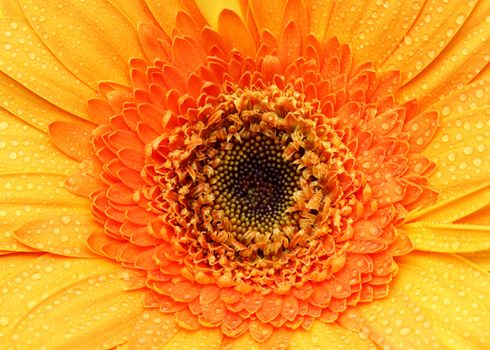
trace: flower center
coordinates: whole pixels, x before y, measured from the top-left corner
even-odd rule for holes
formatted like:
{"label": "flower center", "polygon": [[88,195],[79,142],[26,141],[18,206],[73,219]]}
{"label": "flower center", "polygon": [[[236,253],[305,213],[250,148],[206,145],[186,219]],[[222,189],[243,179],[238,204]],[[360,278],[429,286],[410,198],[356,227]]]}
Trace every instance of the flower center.
{"label": "flower center", "polygon": [[[178,324],[187,329],[220,326],[225,335],[235,337],[248,330],[263,342],[277,326],[310,328],[315,318],[330,323],[349,307],[386,296],[391,281],[398,269],[394,257],[408,253],[413,248],[409,238],[397,226],[405,219],[406,213],[434,202],[438,195],[429,185],[428,178],[435,165],[419,153],[437,130],[438,113],[418,113],[416,101],[397,105],[394,95],[400,80],[399,73],[390,71],[378,75],[370,62],[353,66],[349,46],[340,44],[335,37],[320,44],[312,35],[295,42],[294,27],[287,26],[277,48],[272,37],[261,43],[255,59],[234,50],[225,54],[217,41],[205,55],[198,43],[213,41],[211,32],[203,29],[200,39],[181,35],[189,29],[183,27],[161,52],[168,58],[156,59],[153,67],[142,60],[132,60],[133,94],[125,100],[126,90],[112,94],[112,85],[101,84],[101,96],[107,96],[107,106],[99,110],[115,110],[120,101],[122,110],[94,131],[92,143],[100,163],[92,168],[100,170],[101,188],[91,194],[93,216],[103,227],[103,233],[95,232],[87,241],[95,252],[142,271],[149,293],[144,305],[175,315]],[[294,58],[298,47],[306,56]],[[159,52],[154,39],[150,53]],[[196,48],[188,58],[188,47]]]}
{"label": "flower center", "polygon": [[299,190],[299,172],[291,160],[284,159],[283,154],[287,146],[282,143],[279,137],[269,138],[257,134],[248,136],[244,139],[231,142],[221,149],[218,155],[219,163],[209,180],[213,193],[216,197],[214,209],[223,211],[230,222],[238,240],[243,241],[247,234],[255,234],[269,235],[274,231],[285,225],[297,225],[297,220],[286,210],[292,206],[294,192]]}

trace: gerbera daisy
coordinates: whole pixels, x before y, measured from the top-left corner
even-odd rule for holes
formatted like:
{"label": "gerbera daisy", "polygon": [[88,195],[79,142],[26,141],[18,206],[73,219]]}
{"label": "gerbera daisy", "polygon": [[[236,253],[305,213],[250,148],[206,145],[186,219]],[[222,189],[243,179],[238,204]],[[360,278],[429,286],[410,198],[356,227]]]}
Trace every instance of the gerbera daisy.
{"label": "gerbera daisy", "polygon": [[86,0],[82,1],[8,0],[0,3],[0,230],[0,344],[6,349],[201,349],[483,349],[490,344],[489,210],[490,112],[490,10],[489,1],[396,1],[246,0],[228,1]]}

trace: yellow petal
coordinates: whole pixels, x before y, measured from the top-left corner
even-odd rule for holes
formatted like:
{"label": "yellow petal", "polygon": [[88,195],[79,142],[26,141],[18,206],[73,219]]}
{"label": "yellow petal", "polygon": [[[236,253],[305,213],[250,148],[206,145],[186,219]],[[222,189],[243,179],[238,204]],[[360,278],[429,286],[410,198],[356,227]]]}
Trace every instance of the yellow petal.
{"label": "yellow petal", "polygon": [[[462,2],[442,0],[429,0],[424,5],[415,22],[411,25],[410,29],[398,47],[390,56],[381,68],[382,70],[399,69],[402,73],[402,82],[404,83],[412,79],[433,61],[442,50],[448,44],[458,31],[474,8],[476,2]],[[415,6],[422,6],[417,2],[407,2]]]}
{"label": "yellow petal", "polygon": [[0,250],[15,251],[32,251],[33,249],[25,246],[17,241],[14,236],[14,231],[21,225],[32,220],[55,216],[59,217],[69,214],[77,215],[81,214],[87,214],[89,209],[89,203],[87,199],[72,194],[63,187],[65,176],[56,174],[20,174],[12,173],[0,175]]}
{"label": "yellow petal", "polygon": [[448,115],[442,118],[442,125],[429,145],[421,152],[437,164],[437,169],[430,179],[431,185],[441,192],[439,198],[443,200],[459,194],[464,191],[490,182],[490,124],[489,120],[490,108],[480,108],[460,114],[456,113]]}
{"label": "yellow petal", "polygon": [[[52,122],[56,120],[65,121],[79,121],[80,119],[48,102],[36,94],[28,90],[16,81],[0,71],[0,96],[1,106],[18,118],[35,127],[43,131],[47,131],[47,126]],[[0,111],[1,115],[4,111]]]}
{"label": "yellow petal", "polygon": [[0,19],[0,33],[9,32],[8,36],[0,35],[0,44],[2,48],[0,52],[0,71],[9,76],[31,91],[57,106],[75,115],[82,117],[87,115],[86,100],[94,95],[94,91],[89,88],[70,72],[47,48],[25,19]]}
{"label": "yellow petal", "polygon": [[418,211],[411,212],[407,215],[406,222],[419,221],[423,221],[437,223],[451,223],[472,214],[485,207],[489,204],[490,192],[490,185],[485,184],[476,188],[465,191],[449,199],[437,202],[436,204]]}
{"label": "yellow petal", "polygon": [[490,275],[486,272],[479,271],[455,256],[447,255],[423,255],[407,256],[401,259],[400,270],[407,269],[406,277],[408,281],[420,280],[421,293],[417,293],[417,285],[407,292],[411,298],[425,309],[428,320],[432,322],[434,330],[438,336],[447,348],[462,349],[484,348],[490,342],[490,332],[487,326],[490,322],[490,314],[488,310],[490,303]]}
{"label": "yellow petal", "polygon": [[142,313],[129,334],[128,347],[133,350],[144,350],[153,348],[158,349],[170,340],[180,329],[175,320],[175,316],[171,314],[165,314],[157,309],[147,309]]}
{"label": "yellow petal", "polygon": [[212,1],[200,0],[196,0],[197,5],[210,26],[216,30],[218,27],[218,18],[221,12],[225,9],[229,9],[237,14],[241,14],[241,9],[240,4],[238,0],[218,0]]}
{"label": "yellow petal", "polygon": [[0,204],[21,204],[26,206],[33,205],[41,205],[57,207],[82,207],[89,208],[89,203],[87,199],[75,195],[71,193],[63,187],[65,176],[54,174],[6,174],[0,175],[0,187],[3,191],[0,191]]}
{"label": "yellow petal", "polygon": [[108,349],[124,342],[137,317],[143,312],[143,291],[125,291],[125,282],[112,273],[106,273],[88,277],[63,287],[45,299],[28,312],[28,316],[18,321],[7,340],[7,344],[11,344],[17,349],[37,348],[41,346],[53,349]]}
{"label": "yellow petal", "polygon": [[[68,259],[46,254],[37,258],[31,258],[29,262],[22,262],[18,269],[0,281],[0,290],[5,292],[0,294],[0,344],[6,344],[5,339],[9,337],[11,331],[17,323],[27,316],[37,305],[68,286],[89,276],[93,276],[120,268],[119,266],[104,259]],[[5,258],[9,256],[0,258],[0,264]],[[59,321],[51,324],[58,325]]]}
{"label": "yellow petal", "polygon": [[[377,0],[368,1],[339,1],[334,7],[329,23],[327,37],[337,35],[342,42],[351,44],[355,59],[359,62],[372,61],[379,67],[398,46],[402,40],[423,7],[411,1],[391,0],[381,2]],[[398,69],[402,69],[404,63],[398,64]]]}
{"label": "yellow petal", "polygon": [[206,328],[202,327],[197,330],[191,331],[182,329],[169,340],[164,346],[160,347],[160,350],[176,350],[174,349],[185,350],[201,349],[212,350],[217,350],[220,348],[223,337],[221,331],[217,328]]}
{"label": "yellow petal", "polygon": [[401,227],[415,244],[415,249],[424,251],[441,252],[454,252],[458,253],[480,251],[490,249],[490,226],[467,225],[461,224],[436,224],[425,222],[418,222],[414,223],[406,224]]}
{"label": "yellow petal", "polygon": [[51,215],[47,218],[28,222],[15,230],[14,235],[20,242],[35,249],[60,255],[75,257],[96,257],[87,247],[85,242],[90,234],[95,231],[100,229],[100,226],[96,224],[90,215],[75,215],[67,214],[57,217]]}
{"label": "yellow petal", "polygon": [[464,217],[457,221],[457,223],[468,224],[479,225],[483,225],[490,226],[490,205],[487,205],[487,206],[469,215]]}
{"label": "yellow petal", "polygon": [[310,23],[310,32],[314,35],[321,41],[327,39],[326,33],[328,24],[330,22],[331,14],[335,4],[335,1],[331,0],[305,0],[305,6],[307,10],[308,14],[308,18]]}
{"label": "yellow petal", "polygon": [[9,224],[0,223],[0,251],[3,253],[26,252],[35,252],[38,250],[27,246],[23,244],[15,238],[14,234],[12,229],[10,229]]}
{"label": "yellow petal", "polygon": [[[412,267],[418,269],[417,273],[419,276],[428,277],[432,280],[444,285],[449,295],[456,293],[462,298],[466,300],[468,306],[475,309],[474,312],[478,314],[481,306],[488,309],[481,314],[486,318],[490,317],[489,309],[490,311],[490,273],[483,270],[456,254],[445,254],[418,252],[414,252],[399,258],[399,263],[412,266]],[[473,305],[472,302],[476,302],[481,305]],[[477,317],[474,321],[479,321]]]}
{"label": "yellow petal", "polygon": [[249,332],[247,332],[237,338],[224,338],[221,348],[223,350],[260,350],[260,344],[255,341],[251,336]]}
{"label": "yellow petal", "polygon": [[179,0],[145,0],[148,7],[156,20],[165,33],[170,34],[172,33],[172,30],[175,26],[175,21],[177,12],[184,9],[184,8]]}
{"label": "yellow petal", "polygon": [[490,250],[485,251],[477,252],[461,254],[462,257],[468,260],[482,269],[486,271],[490,271]]}
{"label": "yellow petal", "polygon": [[379,347],[424,349],[469,349],[484,348],[490,339],[490,334],[487,326],[490,321],[490,315],[484,305],[485,298],[490,300],[488,291],[490,277],[475,269],[454,256],[437,254],[411,253],[401,258],[400,271],[391,286],[391,291],[387,298],[359,306],[348,313],[348,317],[361,322],[361,333],[373,340]]}
{"label": "yellow petal", "polygon": [[129,83],[129,59],[133,57],[144,57],[143,53],[138,40],[135,26],[112,5],[104,0],[94,0],[76,1],[67,6],[64,1],[52,0],[19,0],[21,6],[30,23],[46,45],[60,61],[78,77],[87,84],[95,89],[99,80],[114,80],[121,83]]}
{"label": "yellow petal", "polygon": [[[451,92],[454,88],[468,84],[486,65],[490,60],[490,22],[487,18],[490,1],[484,0],[479,2],[463,26],[451,41],[430,65],[406,85],[404,85],[398,93],[403,102],[417,97],[422,108],[428,104],[439,99]],[[458,19],[464,21],[464,16],[458,8],[456,21],[459,25]],[[449,31],[455,29],[451,24],[444,27]]]}
{"label": "yellow petal", "polygon": [[49,138],[46,134],[23,122],[9,113],[5,111],[0,110],[0,173],[11,173],[15,172],[24,173],[47,173],[62,174],[66,175],[75,171],[78,167],[78,163],[69,158],[62,153],[51,143]]}
{"label": "yellow petal", "polygon": [[27,254],[8,254],[10,255],[0,257],[0,281],[2,281],[10,275],[15,274],[18,270],[22,270],[24,267],[35,259],[39,257],[39,254],[35,253],[30,254],[26,253]]}
{"label": "yellow petal", "polygon": [[473,78],[473,83],[474,81],[483,80],[487,79],[486,80],[490,79],[490,63],[487,63],[487,64],[484,69],[481,70],[475,78]]}
{"label": "yellow petal", "polygon": [[43,250],[47,245],[41,242],[36,243],[35,248],[28,247],[20,242],[15,236],[15,230],[27,222],[37,220],[48,217],[53,217],[60,218],[66,215],[87,215],[89,208],[85,205],[84,207],[70,206],[48,206],[41,204],[10,204],[0,203],[0,250],[15,252],[25,252]]}
{"label": "yellow petal", "polygon": [[297,330],[293,332],[291,344],[291,349],[299,350],[322,349],[326,350],[349,349],[363,350],[366,349],[376,349],[376,347],[372,341],[366,338],[361,339],[359,335],[344,328],[335,323],[327,324],[318,321],[317,320],[309,331]]}
{"label": "yellow petal", "polygon": [[135,27],[136,28],[137,24],[141,22],[144,23],[154,23],[155,21],[151,13],[146,5],[144,0],[107,0],[122,13],[129,18]]}
{"label": "yellow petal", "polygon": [[11,17],[18,17],[22,16],[22,12],[17,1],[15,0],[4,0],[0,2],[0,18]]}
{"label": "yellow petal", "polygon": [[440,111],[443,120],[454,115],[466,113],[474,110],[490,106],[490,100],[487,98],[490,93],[490,79],[476,80],[470,84],[457,89],[454,92],[428,107],[428,109]]}

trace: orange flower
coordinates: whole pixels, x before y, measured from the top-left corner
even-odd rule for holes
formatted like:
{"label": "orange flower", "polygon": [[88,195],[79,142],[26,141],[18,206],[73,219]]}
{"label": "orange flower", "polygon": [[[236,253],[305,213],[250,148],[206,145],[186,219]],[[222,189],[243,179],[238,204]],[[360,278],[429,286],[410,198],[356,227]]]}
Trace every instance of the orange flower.
{"label": "orange flower", "polygon": [[214,349],[467,348],[483,348],[490,340],[488,253],[490,246],[488,219],[490,179],[488,75],[490,19],[489,6],[483,1],[468,4],[440,1],[424,4],[391,1],[360,4],[309,0],[212,2],[195,1],[86,1],[72,3],[22,0],[3,4],[0,59],[1,135],[0,215],[5,219],[1,249],[0,337],[8,348],[84,348],[174,349],[180,347]]}

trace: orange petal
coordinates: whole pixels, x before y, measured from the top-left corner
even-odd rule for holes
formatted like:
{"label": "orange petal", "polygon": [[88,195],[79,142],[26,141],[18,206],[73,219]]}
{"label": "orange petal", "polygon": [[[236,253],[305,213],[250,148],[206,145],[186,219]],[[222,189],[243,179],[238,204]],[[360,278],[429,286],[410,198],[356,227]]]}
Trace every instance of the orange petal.
{"label": "orange petal", "polygon": [[183,281],[176,284],[172,291],[171,295],[174,300],[179,301],[185,302],[189,302],[200,296],[200,288],[198,284],[193,283],[189,281]]}
{"label": "orange petal", "polygon": [[281,15],[283,13],[284,1],[282,0],[272,0],[268,1],[256,0],[250,0],[249,5],[252,11],[253,16],[255,20],[259,34],[262,34],[263,30],[267,29],[273,36],[277,38],[281,30],[282,30]]}
{"label": "orange petal", "polygon": [[135,204],[133,197],[133,191],[122,183],[116,183],[108,187],[106,194],[108,199],[116,203],[126,205],[131,205]]}
{"label": "orange petal", "polygon": [[89,124],[63,122],[59,121],[49,124],[49,134],[52,141],[55,145],[67,155],[75,160],[80,161],[91,156],[94,152],[91,143],[91,137],[94,126]]}
{"label": "orange petal", "polygon": [[91,119],[97,124],[108,124],[110,118],[114,114],[107,101],[99,98],[93,98],[88,100],[88,113]]}
{"label": "orange petal", "polygon": [[103,186],[103,183],[97,178],[89,175],[82,171],[79,171],[67,177],[65,183],[65,188],[71,192],[75,194],[89,198],[92,193]]}
{"label": "orange petal", "polygon": [[172,48],[172,61],[174,66],[179,69],[187,76],[196,71],[197,67],[206,63],[206,55],[204,51],[200,45],[194,42],[192,42],[182,37],[179,36],[174,38]]}
{"label": "orange petal", "polygon": [[282,296],[277,295],[273,293],[270,293],[265,296],[262,307],[256,314],[259,319],[264,323],[268,323],[277,317],[281,312],[283,303]]}
{"label": "orange petal", "polygon": [[211,285],[205,285],[201,288],[199,298],[200,304],[204,305],[209,304],[213,302],[220,297],[221,289],[213,284],[209,284]]}
{"label": "orange petal", "polygon": [[290,21],[283,30],[279,38],[278,47],[278,57],[282,63],[283,67],[287,67],[297,59],[300,56],[302,47],[302,39],[300,31],[298,25],[294,21]]}
{"label": "orange petal", "polygon": [[292,19],[296,24],[302,37],[304,37],[309,33],[310,33],[306,7],[301,0],[286,0],[282,16],[282,27],[285,28]]}
{"label": "orange petal", "polygon": [[305,6],[308,13],[308,17],[310,24],[310,31],[319,41],[323,41],[326,37],[327,26],[330,21],[331,14],[334,7],[335,3],[334,1],[326,0],[305,0]]}
{"label": "orange petal", "polygon": [[276,328],[270,338],[265,341],[265,342],[259,346],[263,350],[267,350],[271,349],[278,350],[285,350],[289,348],[291,341],[292,336],[295,332],[285,328]]}
{"label": "orange petal", "polygon": [[156,59],[169,59],[170,56],[167,50],[171,46],[169,37],[162,30],[156,26],[152,24],[144,23],[138,23],[138,33],[141,44],[147,58],[152,62]]}
{"label": "orange petal", "polygon": [[216,300],[215,302],[209,304],[205,304],[201,305],[202,314],[204,319],[200,322],[206,326],[219,326],[224,320],[225,315],[227,311],[226,305],[220,300]]}
{"label": "orange petal", "polygon": [[256,50],[254,42],[248,29],[240,17],[233,11],[224,9],[221,13],[218,20],[218,30],[222,37],[227,50],[230,51],[235,48],[241,52],[245,56],[250,56],[254,57]]}
{"label": "orange petal", "polygon": [[172,38],[176,38],[177,36],[186,37],[189,39],[196,40],[200,35],[201,28],[191,16],[185,12],[179,11],[176,16],[176,23],[175,27],[172,32]]}
{"label": "orange petal", "polygon": [[272,325],[263,323],[257,320],[253,320],[249,322],[249,330],[251,337],[260,343],[264,343],[267,339],[269,339],[272,334],[273,330],[274,327]]}

